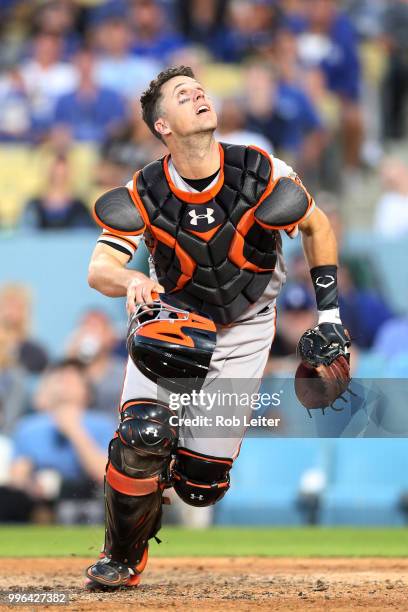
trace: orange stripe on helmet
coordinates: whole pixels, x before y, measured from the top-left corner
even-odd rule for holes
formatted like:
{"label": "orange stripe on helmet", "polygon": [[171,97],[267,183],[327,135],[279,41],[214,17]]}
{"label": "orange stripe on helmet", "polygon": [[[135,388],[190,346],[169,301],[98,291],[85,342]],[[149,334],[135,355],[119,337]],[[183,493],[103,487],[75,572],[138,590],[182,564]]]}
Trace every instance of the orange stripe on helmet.
{"label": "orange stripe on helmet", "polygon": [[[194,328],[202,329],[207,331],[216,332],[216,327],[213,321],[205,316],[200,315],[194,312],[189,313],[189,317],[188,321],[183,321],[184,326],[189,326],[193,325]],[[179,316],[182,317],[182,315]]]}
{"label": "orange stripe on helmet", "polygon": [[173,322],[170,320],[158,320],[140,327],[137,331],[137,335],[149,338],[189,347],[194,348],[194,342],[192,338],[185,334],[182,328],[182,323],[187,323],[176,320]]}
{"label": "orange stripe on helmet", "polygon": [[181,312],[178,319],[157,320],[142,326],[136,331],[137,335],[158,340],[189,347],[194,347],[194,339],[185,333],[184,328],[191,327],[195,329],[200,329],[211,332],[216,332],[216,327],[213,321],[195,313],[189,313],[187,321]]}

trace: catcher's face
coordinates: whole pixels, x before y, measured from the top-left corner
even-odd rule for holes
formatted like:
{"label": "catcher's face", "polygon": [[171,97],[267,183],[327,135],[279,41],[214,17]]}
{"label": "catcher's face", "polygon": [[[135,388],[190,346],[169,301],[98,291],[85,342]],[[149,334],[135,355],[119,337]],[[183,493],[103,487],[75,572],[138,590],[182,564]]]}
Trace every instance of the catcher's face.
{"label": "catcher's face", "polygon": [[201,85],[195,79],[184,76],[178,76],[166,82],[161,88],[161,99],[159,105],[160,115],[155,124],[156,130],[165,138],[170,136],[183,137],[203,133],[213,132],[217,126],[217,117],[212,103]]}

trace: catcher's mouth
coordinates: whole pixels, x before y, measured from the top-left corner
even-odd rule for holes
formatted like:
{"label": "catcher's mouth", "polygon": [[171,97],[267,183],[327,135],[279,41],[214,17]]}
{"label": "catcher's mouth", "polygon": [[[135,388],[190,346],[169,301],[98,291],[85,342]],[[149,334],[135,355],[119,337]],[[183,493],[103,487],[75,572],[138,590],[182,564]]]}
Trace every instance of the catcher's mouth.
{"label": "catcher's mouth", "polygon": [[210,110],[209,106],[205,104],[202,104],[196,111],[197,116],[199,114],[201,114],[207,112],[211,111]]}

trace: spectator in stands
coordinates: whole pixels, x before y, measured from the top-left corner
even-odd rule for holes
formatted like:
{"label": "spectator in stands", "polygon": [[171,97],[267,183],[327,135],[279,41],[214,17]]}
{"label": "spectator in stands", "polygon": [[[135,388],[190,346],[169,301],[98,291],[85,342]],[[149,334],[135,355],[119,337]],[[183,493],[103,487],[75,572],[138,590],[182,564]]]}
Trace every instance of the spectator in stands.
{"label": "spectator in stands", "polygon": [[79,9],[78,4],[69,0],[45,0],[41,5],[36,8],[32,17],[35,30],[41,32],[56,35],[62,38],[63,58],[69,58],[79,47],[81,43],[81,39],[77,28],[77,20]]}
{"label": "spectator in stands", "polygon": [[128,20],[129,18],[129,4],[128,0],[97,0],[90,3],[86,0],[82,0],[82,4],[85,4],[89,5],[86,11],[86,25],[92,30],[93,27],[98,25],[107,19],[116,18],[122,18]]}
{"label": "spectator in stands", "polygon": [[270,50],[274,36],[277,31],[280,24],[280,13],[276,4],[267,0],[240,0],[237,2],[230,2],[227,17],[227,25],[228,29],[226,33],[225,40],[224,61],[238,62],[253,55],[266,54]]}
{"label": "spectator in stands", "polygon": [[394,316],[390,308],[383,298],[374,290],[358,288],[354,280],[349,266],[343,261],[338,271],[339,295],[339,303],[342,320],[345,326],[349,330],[354,346],[364,349],[371,348],[376,338],[377,334],[384,324]]}
{"label": "spectator in stands", "polygon": [[[359,100],[361,81],[361,75],[360,62],[356,36],[353,25],[347,15],[339,9],[335,0],[306,0],[304,4],[305,8],[299,41],[299,50],[300,58],[304,66],[311,68],[320,67],[324,74],[328,88],[339,96],[341,102],[344,148],[344,158],[346,166],[353,169],[359,166],[360,158],[360,152],[363,134],[363,124]],[[299,29],[299,21],[296,27]]]}
{"label": "spectator in stands", "polygon": [[[82,49],[75,55],[75,65],[79,75],[79,83],[75,91],[59,98],[56,105],[54,121],[54,135],[57,139],[63,131],[73,139],[79,141],[100,143],[126,115],[126,107],[121,97],[113,90],[99,86],[95,79],[95,55],[87,49]],[[126,79],[126,74],[121,76]]]}
{"label": "spectator in stands", "polygon": [[44,194],[30,199],[24,209],[20,225],[23,229],[50,230],[78,228],[94,228],[94,223],[84,202],[72,193],[70,170],[67,158],[63,155],[59,155],[52,161]]}
{"label": "spectator in stands", "polygon": [[130,27],[126,20],[119,17],[105,19],[96,29],[96,40],[99,56],[96,65],[96,80],[101,87],[110,88],[125,97],[130,98],[139,96],[146,86],[157,74],[160,70],[160,63],[148,57],[140,57],[132,55],[130,51],[133,37]]}
{"label": "spectator in stands", "polygon": [[244,105],[242,101],[235,98],[223,98],[220,109],[218,113],[218,126],[217,130],[219,139],[232,144],[247,145],[254,145],[272,154],[273,148],[272,143],[264,136],[261,133],[245,129],[246,118]]}
{"label": "spectator in stands", "polygon": [[389,157],[383,161],[381,168],[381,174],[383,193],[377,204],[374,223],[374,230],[381,236],[386,239],[397,239],[408,234],[408,164],[397,158]]}
{"label": "spectator in stands", "polygon": [[339,4],[334,0],[306,0],[301,4],[302,8],[294,20],[293,13],[287,20],[282,23],[300,36],[298,40],[300,58],[304,65],[312,67],[320,66],[326,76],[328,87],[341,96],[353,100],[357,100],[360,92],[361,78],[357,40],[353,24],[345,13],[339,8]]}
{"label": "spectator in stands", "polygon": [[[317,116],[322,129],[313,130],[304,141],[300,158],[296,165],[296,169],[302,176],[303,180],[313,187],[318,180],[317,175],[326,156],[321,155],[324,149],[325,153],[330,140],[329,128],[333,127],[327,120],[326,107],[316,95],[315,87],[308,87],[308,81],[311,70],[306,70],[300,65],[297,40],[295,35],[291,31],[281,28],[276,34],[269,55],[282,88],[286,88],[287,92],[292,92],[301,90],[302,96],[307,103],[302,103],[305,109],[310,108],[310,112]],[[324,85],[325,103],[327,100],[327,89]],[[290,108],[286,112],[290,114]]]}
{"label": "spectator in stands", "polygon": [[129,21],[134,33],[134,42],[132,48],[133,53],[139,57],[150,58],[161,63],[166,63],[169,57],[169,55],[184,45],[184,40],[178,33],[173,31],[163,9],[157,0],[130,0],[129,7]]}
{"label": "spectator in stands", "polygon": [[98,185],[108,188],[127,183],[132,177],[136,170],[142,167],[154,159],[165,154],[165,150],[160,141],[153,136],[142,119],[139,99],[133,99],[129,104],[129,118],[122,123],[117,128],[102,144],[100,151],[100,160],[97,171],[97,179]]}
{"label": "spectator in stands", "polygon": [[[368,274],[365,268],[371,264],[357,256],[349,256],[343,259],[338,269],[339,301],[341,316],[345,326],[350,332],[353,342],[353,346],[362,349],[367,349],[372,346],[378,331],[384,323],[393,317],[393,312],[379,290],[374,284],[373,273]],[[296,253],[288,262],[290,269],[290,278],[294,280],[308,292],[312,293],[312,288],[309,271],[304,262],[304,257]],[[329,218],[334,220],[334,229],[339,226],[332,211]],[[327,210],[327,206],[323,206],[323,210]],[[339,235],[341,240],[341,229]]]}
{"label": "spectator in stands", "polygon": [[306,166],[316,160],[307,158],[307,152],[313,149],[308,144],[311,139],[319,138],[319,134],[322,128],[320,119],[306,94],[295,85],[277,81],[277,77],[267,64],[253,63],[246,69],[245,80],[247,112],[246,129],[261,133],[271,141],[278,157],[282,156],[287,161],[296,165],[297,159],[302,159],[302,163]]}
{"label": "spectator in stands", "polygon": [[313,296],[308,287],[299,283],[289,283],[285,290],[279,303],[280,319],[280,342],[281,348],[275,347],[278,353],[278,349],[281,355],[295,355],[297,344],[299,339],[306,329],[313,327],[315,323],[315,304]]}
{"label": "spectator in stands", "polygon": [[24,381],[24,372],[18,362],[12,330],[8,329],[2,320],[0,323],[0,433],[9,435],[14,429],[15,424],[26,408],[26,397]]}
{"label": "spectator in stands", "polygon": [[[210,76],[210,81],[213,69],[217,69],[216,65],[209,66],[211,63],[211,53],[203,47],[189,45],[179,49],[172,53],[170,59],[170,65],[183,65],[191,67],[199,82],[203,82],[208,81],[206,77]],[[209,86],[209,96],[213,95],[210,84]]]}
{"label": "spectator in stands", "polygon": [[299,84],[303,79],[304,73],[304,69],[300,64],[298,49],[298,42],[296,37],[290,30],[284,29],[277,30],[273,43],[271,47],[269,56],[281,81],[288,83]]}
{"label": "spectator in stands", "polygon": [[177,0],[177,6],[179,22],[179,26],[183,35],[188,42],[205,47],[209,50],[217,61],[231,61],[231,55],[234,59],[234,52],[231,48],[230,44],[230,32],[226,25],[226,16],[228,4],[228,0],[192,0],[188,3],[183,0]]}
{"label": "spectator in stands", "polygon": [[124,359],[114,354],[114,350],[117,343],[117,335],[111,321],[105,313],[99,310],[90,310],[84,314],[79,325],[70,338],[67,353],[69,357],[77,359],[84,364],[86,373],[93,387],[93,398],[92,407],[99,412],[109,415],[114,415],[117,410],[126,363]]}
{"label": "spectator in stands", "polygon": [[307,8],[306,4],[307,0],[278,0],[277,4],[282,12],[281,22],[282,28],[288,28],[296,34],[303,32],[305,21],[307,14]]}
{"label": "spectator in stands", "polygon": [[100,486],[103,482],[106,459],[106,449],[112,433],[113,420],[87,409],[90,402],[90,387],[82,366],[74,360],[67,360],[54,365],[43,375],[34,398],[35,413],[20,420],[13,435],[14,449],[11,471],[10,487],[21,490],[38,503],[48,499],[69,496],[74,490],[79,498],[84,490],[87,497],[92,497],[94,485]]}
{"label": "spectator in stands", "polygon": [[16,363],[20,366],[27,372],[35,374],[43,371],[47,364],[48,360],[48,356],[44,347],[37,341],[31,338],[32,301],[28,288],[24,285],[16,283],[9,283],[0,287],[0,324],[7,332],[9,340],[11,343],[11,351],[15,357]]}
{"label": "spectator in stands", "polygon": [[[341,261],[347,266],[354,284],[358,289],[375,293],[381,296],[383,288],[383,280],[376,264],[376,260],[375,255],[367,251],[357,251],[349,249],[347,243],[347,228],[345,225],[341,207],[341,201],[333,193],[321,191],[315,194],[315,199],[319,206],[327,216],[336,236]],[[310,275],[304,262],[304,256],[299,261],[299,266],[302,266],[304,272],[309,280]]]}
{"label": "spectator in stands", "polygon": [[384,18],[384,12],[389,0],[348,0],[345,4],[345,10],[350,17],[360,37],[364,39],[376,39],[382,31],[382,22]]}
{"label": "spectator in stands", "polygon": [[388,54],[388,64],[383,86],[383,131],[385,138],[400,139],[406,135],[406,123],[405,118],[408,93],[408,0],[396,0],[387,4],[383,20],[383,42]]}
{"label": "spectator in stands", "polygon": [[0,142],[28,142],[31,136],[31,113],[30,100],[26,92],[24,84],[18,66],[11,66],[4,74],[0,76]]}
{"label": "spectator in stands", "polygon": [[41,32],[34,38],[32,57],[23,63],[21,67],[21,75],[25,90],[30,101],[34,134],[38,138],[43,137],[52,123],[56,102],[59,97],[70,93],[75,89],[78,77],[76,67],[68,63],[62,61],[62,40],[60,36]]}
{"label": "spectator in stands", "polygon": [[[303,88],[317,111],[324,127],[324,132],[320,133],[318,142],[321,146],[320,156],[316,164],[310,164],[309,172],[313,168],[318,180],[315,189],[326,189],[331,192],[341,193],[342,186],[342,161],[339,152],[339,141],[341,137],[341,104],[337,96],[327,89],[324,75],[319,68],[303,71]],[[310,176],[308,175],[304,180],[309,184]]]}
{"label": "spectator in stands", "polygon": [[279,326],[277,327],[275,339],[272,345],[266,373],[269,374],[273,373],[285,376],[295,371],[298,361],[296,354],[296,349],[298,341],[306,329],[313,327],[316,323],[316,310],[315,301],[313,295],[307,286],[301,283],[294,282],[287,285],[282,295],[278,305],[279,311]]}

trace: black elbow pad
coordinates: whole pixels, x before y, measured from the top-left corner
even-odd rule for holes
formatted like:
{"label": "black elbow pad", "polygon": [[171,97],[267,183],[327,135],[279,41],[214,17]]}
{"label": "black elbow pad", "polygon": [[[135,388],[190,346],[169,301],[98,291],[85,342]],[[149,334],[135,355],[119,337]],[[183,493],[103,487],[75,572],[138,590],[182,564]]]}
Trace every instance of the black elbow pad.
{"label": "black elbow pad", "polygon": [[284,229],[298,223],[304,216],[309,208],[310,198],[304,188],[293,179],[288,177],[283,177],[278,180],[270,194],[263,200],[254,213],[255,218],[262,226],[273,229]]}
{"label": "black elbow pad", "polygon": [[141,214],[137,206],[133,200],[129,191],[126,187],[119,187],[108,191],[97,199],[94,208],[94,216],[97,223],[104,228],[116,233],[127,235],[137,235],[142,233],[145,229],[145,224]]}

